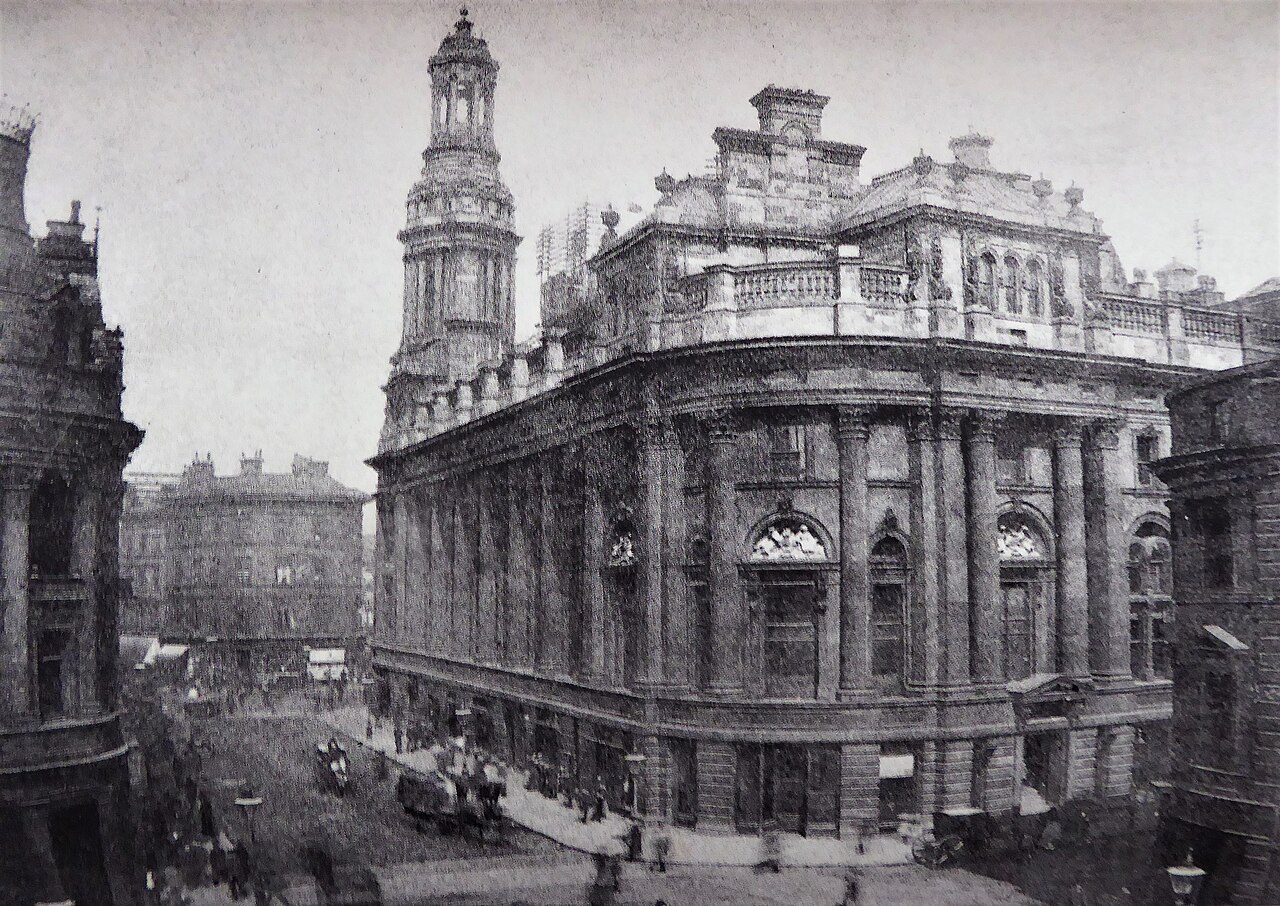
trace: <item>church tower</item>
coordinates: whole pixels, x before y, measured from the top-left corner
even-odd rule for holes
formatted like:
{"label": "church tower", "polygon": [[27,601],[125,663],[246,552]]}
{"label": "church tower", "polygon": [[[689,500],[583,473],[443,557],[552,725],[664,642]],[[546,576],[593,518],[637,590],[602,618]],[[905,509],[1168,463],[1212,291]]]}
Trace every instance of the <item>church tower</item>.
{"label": "church tower", "polygon": [[513,200],[498,171],[499,157],[493,137],[494,101],[498,68],[484,40],[475,36],[466,8],[429,63],[432,85],[431,140],[424,154],[423,173],[408,195],[406,228],[398,235],[404,246],[403,334],[387,387],[389,415],[402,425],[429,403],[434,394],[471,375],[480,363],[496,360],[511,349],[514,341],[513,278],[516,248],[521,238],[513,232]]}

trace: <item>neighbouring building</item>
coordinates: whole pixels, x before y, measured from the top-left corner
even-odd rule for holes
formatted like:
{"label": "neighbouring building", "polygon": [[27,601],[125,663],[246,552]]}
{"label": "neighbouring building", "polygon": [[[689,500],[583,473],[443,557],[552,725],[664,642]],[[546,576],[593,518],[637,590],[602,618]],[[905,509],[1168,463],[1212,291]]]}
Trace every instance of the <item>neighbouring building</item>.
{"label": "neighbouring building", "polygon": [[169,586],[166,558],[168,550],[162,516],[166,495],[181,479],[179,474],[130,472],[126,477],[126,488],[120,521],[121,633],[139,636],[158,636],[162,630],[164,602]]}
{"label": "neighbouring building", "polygon": [[[1280,326],[1213,309],[1164,275],[1128,277],[1081,190],[997,168],[986,136],[955,138],[952,162],[921,155],[901,169],[864,181],[861,147],[822,135],[824,96],[771,86],[756,94],[757,129],[717,128],[713,175],[656,179],[661,198],[652,214],[620,236],[616,212],[605,211],[588,312],[557,312],[538,342],[512,346],[508,281],[478,294],[475,233],[484,225],[505,275],[515,246],[491,137],[497,64],[464,15],[430,62],[435,116],[422,179],[409,196],[403,345],[393,361],[379,454],[375,656],[380,706],[408,720],[455,720],[462,709],[477,740],[522,762],[537,753],[592,789],[600,776],[616,802],[635,788],[640,810],[709,832],[868,833],[906,813],[1036,811],[1069,799],[1121,803],[1137,782],[1159,777],[1171,705],[1167,624],[1171,590],[1167,492],[1150,468],[1170,444],[1164,393],[1198,371],[1236,366],[1257,348],[1280,348]],[[474,331],[492,340],[477,357]]]}
{"label": "neighbouring building", "polygon": [[160,533],[164,545],[164,607],[160,635],[166,643],[188,645],[193,675],[214,689],[284,676],[302,678],[311,667],[331,670],[360,630],[362,547],[362,510],[368,495],[342,485],[328,474],[328,463],[295,455],[290,473],[264,472],[261,453],[242,459],[239,475],[218,476],[212,459],[198,459],[186,467],[177,483],[164,491],[158,508]]}
{"label": "neighbouring building", "polygon": [[77,201],[66,221],[48,221],[46,236],[33,240],[26,220],[24,194],[33,122],[23,115],[0,111],[0,575],[3,579],[0,626],[0,903],[74,902],[79,906],[130,906],[143,898],[129,802],[130,780],[119,712],[117,542],[125,465],[143,434],[121,416],[123,333],[105,326],[99,292],[96,238],[87,241]]}
{"label": "neighbouring building", "polygon": [[1198,380],[1170,395],[1174,453],[1154,467],[1169,488],[1174,525],[1174,587],[1177,604],[1174,681],[1172,791],[1165,807],[1164,854],[1169,864],[1183,861],[1189,849],[1196,864],[1208,872],[1199,903],[1270,904],[1280,902],[1280,360],[1272,360]]}

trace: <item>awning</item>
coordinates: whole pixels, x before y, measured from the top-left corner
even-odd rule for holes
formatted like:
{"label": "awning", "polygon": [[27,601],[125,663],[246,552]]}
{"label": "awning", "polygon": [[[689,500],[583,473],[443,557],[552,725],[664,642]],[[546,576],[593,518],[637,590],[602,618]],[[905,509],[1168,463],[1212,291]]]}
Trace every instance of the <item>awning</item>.
{"label": "awning", "polygon": [[1249,650],[1249,646],[1241,641],[1231,633],[1218,625],[1204,625],[1203,628],[1206,633],[1219,643],[1231,650],[1238,651],[1245,651]]}
{"label": "awning", "polygon": [[880,756],[880,762],[879,775],[881,779],[911,778],[914,774],[914,755],[910,754]]}
{"label": "awning", "polygon": [[326,649],[314,648],[309,651],[308,656],[309,664],[314,665],[340,665],[345,663],[345,648]]}
{"label": "awning", "polygon": [[156,657],[161,660],[173,660],[184,656],[189,650],[189,646],[178,644],[163,644],[157,649]]}

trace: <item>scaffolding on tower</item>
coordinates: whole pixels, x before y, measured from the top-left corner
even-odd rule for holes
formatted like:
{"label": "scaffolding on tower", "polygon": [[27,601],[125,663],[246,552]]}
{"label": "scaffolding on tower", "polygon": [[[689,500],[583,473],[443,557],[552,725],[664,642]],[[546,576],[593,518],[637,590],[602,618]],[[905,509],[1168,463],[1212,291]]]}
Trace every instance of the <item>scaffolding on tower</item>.
{"label": "scaffolding on tower", "polygon": [[563,218],[545,226],[540,230],[537,245],[537,268],[541,291],[543,325],[559,325],[571,310],[579,309],[589,295],[591,276],[586,262],[598,249],[605,231],[601,216],[604,206],[585,201],[568,212]]}

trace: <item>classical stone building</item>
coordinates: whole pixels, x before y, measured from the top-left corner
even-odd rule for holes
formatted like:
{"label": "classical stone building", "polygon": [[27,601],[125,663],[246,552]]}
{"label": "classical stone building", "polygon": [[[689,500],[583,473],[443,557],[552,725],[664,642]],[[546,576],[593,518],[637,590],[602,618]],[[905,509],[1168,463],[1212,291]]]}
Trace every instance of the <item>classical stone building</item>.
{"label": "classical stone building", "polygon": [[1170,396],[1174,453],[1155,467],[1172,495],[1177,610],[1174,682],[1174,767],[1172,797],[1166,808],[1165,855],[1170,862],[1182,860],[1189,848],[1197,864],[1208,872],[1201,903],[1267,904],[1280,902],[1280,359],[1196,381]]}
{"label": "classical stone building", "polygon": [[[1166,624],[1169,518],[1149,464],[1169,451],[1164,393],[1197,370],[1239,365],[1247,351],[1280,341],[1277,326],[1198,306],[1198,296],[1125,274],[1099,220],[1082,207],[1083,192],[996,168],[985,136],[956,138],[949,163],[921,155],[904,168],[866,181],[859,170],[864,148],[822,136],[823,96],[769,86],[756,95],[757,129],[717,128],[714,175],[655,181],[662,197],[652,214],[621,237],[609,211],[603,245],[590,263],[597,292],[532,344],[502,344],[470,374],[418,383],[417,396],[397,392],[405,352],[395,360],[379,454],[376,660],[383,706],[409,719],[451,722],[465,704],[477,739],[521,761],[536,751],[591,788],[599,775],[618,799],[633,773],[641,811],[713,832],[756,832],[767,826],[818,834],[866,832],[905,813],[980,809],[997,815],[1067,799],[1116,800],[1156,764],[1170,708]],[[461,52],[489,60],[464,18],[431,65],[436,96],[469,97],[478,83],[435,62]],[[409,270],[405,330],[441,319],[442,296]],[[454,182],[454,211],[473,209],[471,181],[427,152],[426,183]],[[447,249],[455,230],[447,216],[432,221],[432,241]],[[461,140],[438,124],[431,145]],[[416,193],[409,202],[410,225],[421,217]],[[484,157],[480,181],[496,178]]]}
{"label": "classical stone building", "polygon": [[142,433],[121,417],[122,333],[104,326],[98,283],[96,241],[86,241],[76,201],[67,221],[48,221],[46,237],[34,241],[25,218],[24,189],[33,123],[21,115],[0,114],[0,575],[4,578],[0,612],[0,902],[23,904],[72,900],[80,906],[126,906],[141,901],[140,873],[132,852],[128,770],[118,711],[117,544],[124,468]]}
{"label": "classical stone building", "polygon": [[169,587],[169,576],[166,558],[168,549],[163,521],[163,509],[167,494],[182,477],[177,473],[131,473],[126,476],[126,490],[121,513],[120,536],[121,613],[120,626],[122,633],[144,636],[159,636],[163,622],[164,603]]}
{"label": "classical stone building", "polygon": [[307,649],[344,649],[357,633],[361,591],[361,513],[368,496],[341,484],[328,475],[328,464],[295,455],[290,473],[265,473],[261,454],[242,458],[239,475],[217,476],[211,458],[188,464],[179,481],[164,493],[158,508],[160,535],[164,544],[164,612],[159,634],[167,642],[188,644],[197,676],[216,687],[259,681],[267,676],[304,675],[308,665]]}

